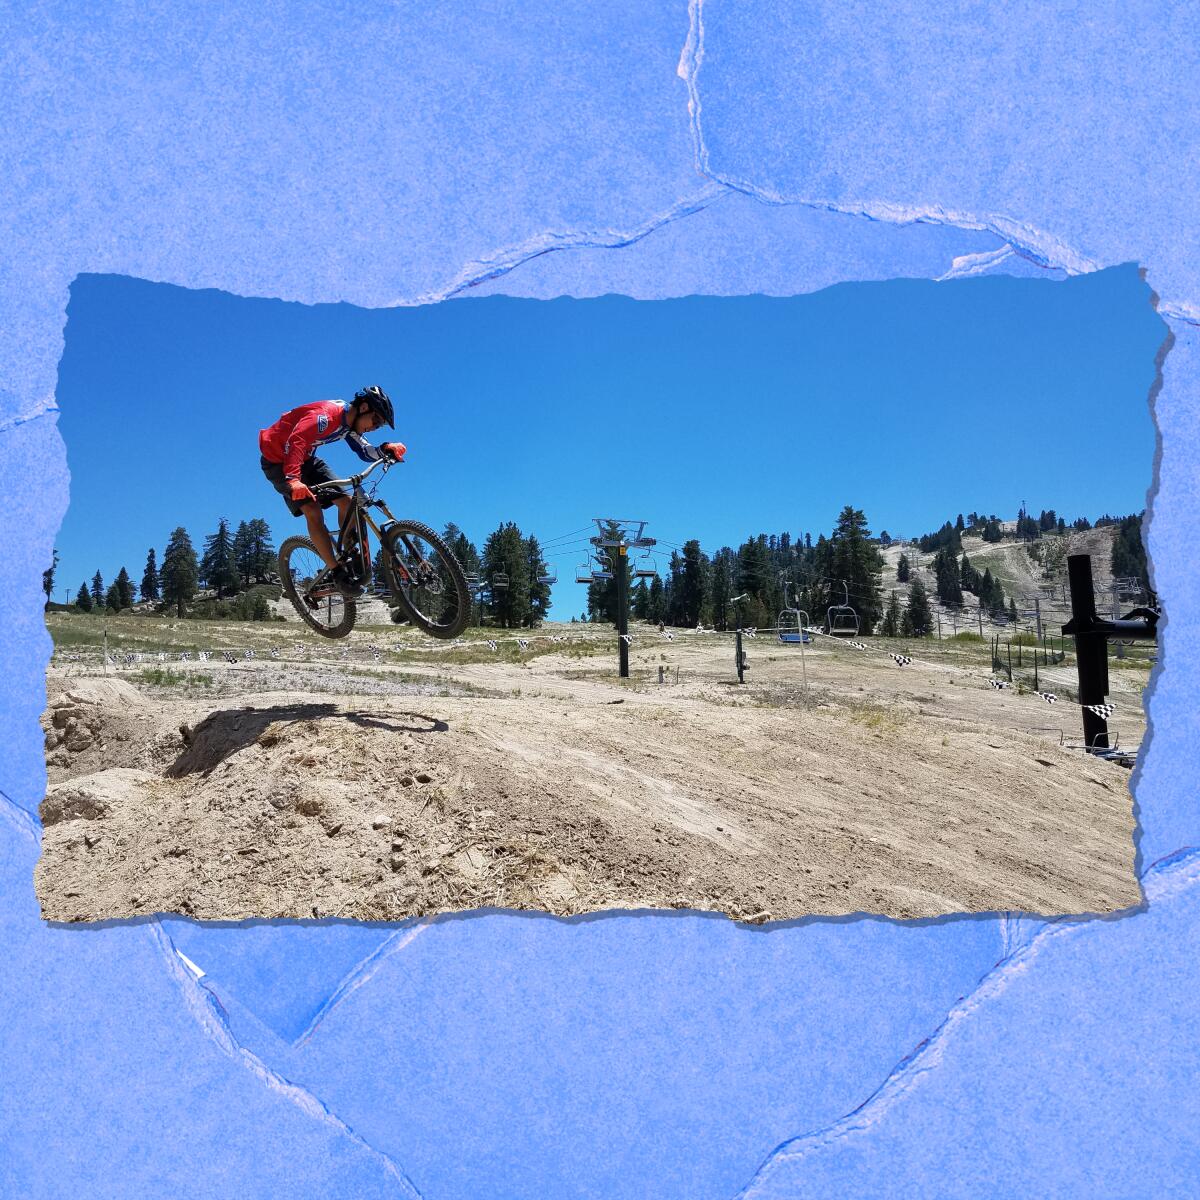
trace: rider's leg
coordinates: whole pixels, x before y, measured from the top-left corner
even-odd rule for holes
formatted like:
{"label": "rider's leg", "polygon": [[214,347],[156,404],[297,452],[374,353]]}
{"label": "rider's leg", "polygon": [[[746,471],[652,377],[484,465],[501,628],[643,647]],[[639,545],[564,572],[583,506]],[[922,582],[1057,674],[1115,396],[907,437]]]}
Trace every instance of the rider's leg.
{"label": "rider's leg", "polygon": [[336,567],[336,557],[331,537],[325,523],[322,510],[317,503],[310,501],[302,504],[301,509],[306,519],[310,538],[319,555],[329,568]]}

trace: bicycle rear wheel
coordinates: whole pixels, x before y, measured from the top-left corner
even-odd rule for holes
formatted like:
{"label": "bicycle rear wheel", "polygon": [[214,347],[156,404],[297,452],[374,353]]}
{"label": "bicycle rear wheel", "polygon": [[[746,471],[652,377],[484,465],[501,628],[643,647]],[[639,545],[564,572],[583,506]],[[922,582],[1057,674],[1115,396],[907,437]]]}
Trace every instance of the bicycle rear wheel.
{"label": "bicycle rear wheel", "polygon": [[465,629],[470,615],[470,594],[463,570],[447,544],[430,528],[416,521],[401,520],[386,528],[383,543],[383,555],[389,588],[398,606],[411,622],[431,636],[441,639],[453,639]]}
{"label": "bicycle rear wheel", "polygon": [[280,578],[284,592],[306,624],[323,636],[332,639],[343,637],[350,633],[356,621],[356,602],[329,581],[313,586],[317,576],[326,571],[326,566],[309,537],[296,536],[286,539],[281,545],[278,558]]}

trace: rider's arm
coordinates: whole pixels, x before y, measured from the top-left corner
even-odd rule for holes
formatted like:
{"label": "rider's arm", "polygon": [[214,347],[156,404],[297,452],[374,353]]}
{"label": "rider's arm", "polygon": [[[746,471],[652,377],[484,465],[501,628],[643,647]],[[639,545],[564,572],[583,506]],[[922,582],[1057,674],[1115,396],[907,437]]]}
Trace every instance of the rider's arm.
{"label": "rider's arm", "polygon": [[345,440],[358,457],[366,462],[375,462],[384,456],[379,449],[368,442],[360,435],[351,430],[347,432]]}

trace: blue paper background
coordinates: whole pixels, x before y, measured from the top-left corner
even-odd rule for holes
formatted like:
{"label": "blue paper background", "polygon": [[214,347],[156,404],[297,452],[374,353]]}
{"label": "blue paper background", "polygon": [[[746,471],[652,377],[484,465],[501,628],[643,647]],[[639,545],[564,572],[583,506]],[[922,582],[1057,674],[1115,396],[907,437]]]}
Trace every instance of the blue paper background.
{"label": "blue paper background", "polygon": [[[474,1196],[1186,1195],[1195,1191],[1200,1098],[1196,717],[1198,586],[1190,534],[1197,524],[1198,348],[1197,5],[895,5],[734,3],[415,3],[6,5],[1,94],[0,457],[7,483],[1,568],[5,738],[0,745],[0,1194],[35,1196]],[[1170,617],[1151,701],[1153,751],[1135,776],[1144,909],[1107,920],[810,921],[762,931],[691,915],[627,915],[570,921],[489,913],[395,928],[308,924],[210,928],[172,919],[68,930],[40,923],[31,882],[44,777],[39,726],[47,656],[40,583],[68,495],[52,400],[69,284],[79,272],[111,272],[237,293],[374,306],[446,298],[468,285],[520,295],[799,293],[844,280],[1006,271],[1069,273],[1128,261],[1144,266],[1176,338],[1154,406],[1162,441],[1148,540]]]}

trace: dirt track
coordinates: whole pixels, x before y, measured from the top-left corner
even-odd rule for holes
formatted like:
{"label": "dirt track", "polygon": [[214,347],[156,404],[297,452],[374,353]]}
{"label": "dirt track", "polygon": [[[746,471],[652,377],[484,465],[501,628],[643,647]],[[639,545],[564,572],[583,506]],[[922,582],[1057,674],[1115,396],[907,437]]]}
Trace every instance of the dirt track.
{"label": "dirt track", "polygon": [[[489,905],[573,914],[617,907],[688,907],[762,920],[867,911],[907,918],[962,911],[1109,911],[1136,903],[1128,771],[1060,746],[1057,728],[1078,722],[1078,708],[1049,710],[1035,697],[990,690],[985,675],[939,658],[928,642],[903,669],[875,649],[862,655],[827,643],[807,652],[807,704],[795,649],[751,642],[751,684],[733,685],[728,638],[683,634],[668,644],[651,631],[640,634],[632,657],[639,686],[618,683],[612,658],[542,654],[529,661],[383,666],[365,676],[336,661],[219,665],[207,693],[51,672],[47,717],[51,789],[43,806],[46,839],[35,882],[47,918],[74,921],[172,911],[210,919],[335,916],[382,919]],[[659,665],[681,671],[679,685],[656,683]]]}

